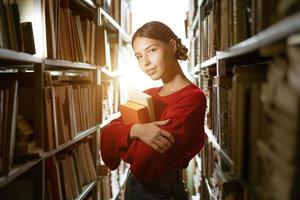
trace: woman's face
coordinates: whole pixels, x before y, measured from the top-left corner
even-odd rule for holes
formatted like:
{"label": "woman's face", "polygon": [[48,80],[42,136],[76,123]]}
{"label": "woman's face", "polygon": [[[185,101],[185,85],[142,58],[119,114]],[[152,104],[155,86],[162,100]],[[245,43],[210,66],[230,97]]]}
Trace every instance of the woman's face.
{"label": "woman's face", "polygon": [[140,67],[143,71],[144,73],[148,75],[151,79],[156,80],[163,78],[164,75],[167,74],[167,71],[171,70],[173,62],[176,61],[175,56],[174,47],[171,43],[171,41],[169,44],[162,41],[148,38],[144,37],[138,37],[134,40],[133,45],[133,47],[135,55],[138,61]]}

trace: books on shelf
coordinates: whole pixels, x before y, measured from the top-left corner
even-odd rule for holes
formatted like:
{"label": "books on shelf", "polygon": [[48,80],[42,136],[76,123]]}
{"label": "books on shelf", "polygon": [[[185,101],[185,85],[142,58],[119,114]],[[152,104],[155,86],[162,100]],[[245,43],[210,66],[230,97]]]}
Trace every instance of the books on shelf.
{"label": "books on shelf", "polygon": [[83,187],[87,184],[90,183],[96,179],[96,171],[93,162],[90,149],[89,143],[87,141],[77,144],[69,149],[62,153],[47,159],[46,162],[46,177],[47,197],[50,199],[74,199],[83,191]]}
{"label": "books on shelf", "polygon": [[37,135],[35,131],[34,116],[35,114],[34,103],[33,73],[1,73],[0,95],[0,158],[0,171],[2,175],[7,174],[12,170],[15,163],[25,162],[31,159],[37,158],[40,150],[40,144],[37,139]]}
{"label": "books on shelf", "polygon": [[2,81],[0,81],[0,109],[1,107],[0,114],[0,174],[8,174],[12,167],[13,163],[15,146],[16,132],[16,120],[18,109],[17,111],[18,101],[18,81],[14,79]]}
{"label": "books on shelf", "polygon": [[86,77],[77,76],[65,76],[61,75],[56,77],[51,75],[49,71],[45,73],[45,79],[49,80],[48,85],[45,85],[44,92],[44,102],[46,131],[47,135],[46,140],[46,149],[50,150],[56,148],[74,138],[80,131],[84,131],[98,123],[100,123],[98,114],[102,113],[101,112],[100,108],[97,104],[96,100],[100,98],[95,95],[101,95],[96,86],[93,85],[90,75]]}
{"label": "books on shelf", "polygon": [[58,59],[71,61],[76,62],[84,62],[94,64],[96,59],[94,54],[95,48],[99,48],[96,45],[96,23],[94,19],[93,14],[83,16],[77,14],[77,11],[72,9],[72,1],[66,0],[59,1],[57,0],[47,0],[45,3],[45,18],[46,30],[47,52],[47,57],[53,59]]}
{"label": "books on shelf", "polygon": [[11,49],[17,51],[21,51],[32,54],[35,54],[35,48],[34,37],[32,27],[32,22],[21,22],[21,18],[20,13],[22,12],[18,3],[14,1],[0,1],[0,48],[4,48]]}

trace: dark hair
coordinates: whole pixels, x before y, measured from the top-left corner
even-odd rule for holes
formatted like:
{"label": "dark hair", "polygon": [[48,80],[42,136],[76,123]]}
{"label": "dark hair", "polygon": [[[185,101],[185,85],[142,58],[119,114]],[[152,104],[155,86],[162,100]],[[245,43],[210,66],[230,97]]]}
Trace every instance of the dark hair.
{"label": "dark hair", "polygon": [[137,29],[132,38],[132,47],[134,40],[138,37],[144,37],[159,40],[164,42],[169,43],[172,38],[176,41],[177,49],[176,53],[175,54],[176,59],[183,60],[187,60],[188,58],[187,54],[188,50],[181,42],[181,39],[177,37],[175,33],[168,26],[161,22],[156,21],[152,21],[145,24],[138,29]]}

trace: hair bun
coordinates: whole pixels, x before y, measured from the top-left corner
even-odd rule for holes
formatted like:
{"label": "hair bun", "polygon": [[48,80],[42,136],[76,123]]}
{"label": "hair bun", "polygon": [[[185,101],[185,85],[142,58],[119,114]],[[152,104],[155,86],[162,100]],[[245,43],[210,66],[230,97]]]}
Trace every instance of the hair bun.
{"label": "hair bun", "polygon": [[177,38],[176,37],[175,42],[176,40],[177,50],[175,54],[176,58],[180,60],[187,60],[188,58],[187,54],[188,50],[186,46],[182,44],[181,39],[179,38]]}

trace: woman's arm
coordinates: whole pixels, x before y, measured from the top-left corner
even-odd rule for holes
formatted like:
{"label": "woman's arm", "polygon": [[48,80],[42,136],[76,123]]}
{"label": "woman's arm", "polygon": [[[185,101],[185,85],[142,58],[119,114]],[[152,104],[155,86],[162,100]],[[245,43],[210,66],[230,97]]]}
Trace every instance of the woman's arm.
{"label": "woman's arm", "polygon": [[166,131],[165,130],[160,128],[160,126],[167,125],[170,121],[168,118],[167,120],[151,122],[152,123],[138,124],[140,123],[135,124],[131,127],[130,134],[130,139],[138,139],[152,147],[155,150],[161,153],[163,153],[169,149],[175,141],[175,139],[170,132]]}
{"label": "woman's arm", "polygon": [[100,149],[102,159],[108,167],[112,170],[116,169],[118,167],[121,160],[120,156],[120,152],[126,151],[129,147],[129,136],[132,125],[133,124],[127,125],[126,125],[122,122],[121,117],[115,120],[114,120],[108,125],[101,130]]}
{"label": "woman's arm", "polygon": [[181,168],[185,168],[190,160],[202,147],[204,143],[204,119],[206,104],[204,93],[196,93],[198,94],[186,96],[175,103],[163,114],[162,118],[171,120],[168,124],[160,126],[160,128],[172,134],[175,139],[175,143],[164,153],[159,153],[150,146],[139,140],[133,140],[130,146],[126,152],[121,152],[122,159],[131,164],[131,170],[134,175],[141,180],[150,180],[163,174],[167,169]]}

